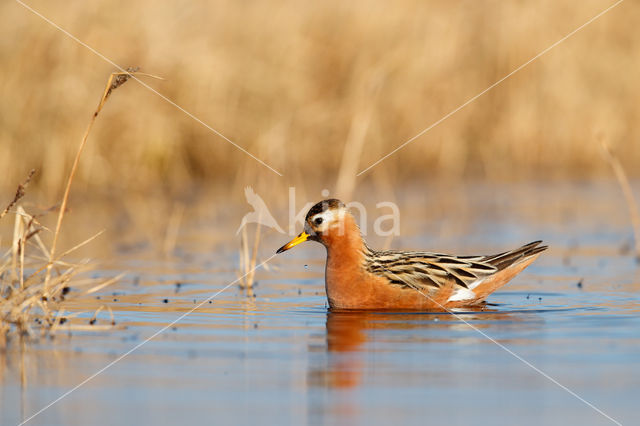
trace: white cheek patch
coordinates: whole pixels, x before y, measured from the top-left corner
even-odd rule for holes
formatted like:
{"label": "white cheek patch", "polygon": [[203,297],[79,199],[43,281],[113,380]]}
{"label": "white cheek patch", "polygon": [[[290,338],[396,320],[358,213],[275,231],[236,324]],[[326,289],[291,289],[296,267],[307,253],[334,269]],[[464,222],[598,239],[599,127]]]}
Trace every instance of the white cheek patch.
{"label": "white cheek patch", "polygon": [[[345,212],[341,210],[327,210],[323,212],[315,215],[311,219],[312,226],[317,232],[322,233],[327,231],[331,229],[339,228],[343,222],[342,219],[344,216]],[[316,224],[316,218],[322,218],[322,223],[319,225]]]}

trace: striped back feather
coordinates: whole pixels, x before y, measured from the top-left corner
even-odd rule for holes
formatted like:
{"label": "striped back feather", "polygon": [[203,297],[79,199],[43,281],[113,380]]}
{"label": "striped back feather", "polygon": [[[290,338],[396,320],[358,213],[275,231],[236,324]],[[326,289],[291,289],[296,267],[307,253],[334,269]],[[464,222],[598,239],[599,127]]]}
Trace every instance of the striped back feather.
{"label": "striped back feather", "polygon": [[474,283],[545,250],[548,246],[540,246],[541,241],[535,241],[514,250],[490,256],[457,256],[428,252],[404,251],[375,251],[365,245],[364,252],[364,267],[368,272],[387,278],[392,284],[419,290],[433,291],[451,283],[455,286],[467,289]]}

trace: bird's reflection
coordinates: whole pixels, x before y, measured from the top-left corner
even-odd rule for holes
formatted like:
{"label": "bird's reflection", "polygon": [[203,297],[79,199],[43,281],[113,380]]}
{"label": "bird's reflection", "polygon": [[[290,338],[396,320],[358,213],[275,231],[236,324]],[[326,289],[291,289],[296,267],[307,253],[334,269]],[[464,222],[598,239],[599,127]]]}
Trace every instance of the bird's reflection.
{"label": "bird's reflection", "polygon": [[[309,371],[310,385],[334,388],[349,388],[358,386],[361,382],[367,359],[366,353],[370,351],[367,342],[374,340],[380,330],[412,330],[412,333],[403,333],[400,337],[408,342],[436,342],[440,340],[451,340],[443,337],[441,333],[430,333],[427,329],[433,330],[470,328],[464,321],[474,322],[473,326],[477,328],[489,327],[493,321],[513,321],[512,315],[491,309],[485,306],[469,309],[454,315],[447,313],[383,312],[361,311],[328,311],[326,318],[326,339],[327,359],[322,368],[314,367]],[[401,339],[398,343],[403,344]]]}

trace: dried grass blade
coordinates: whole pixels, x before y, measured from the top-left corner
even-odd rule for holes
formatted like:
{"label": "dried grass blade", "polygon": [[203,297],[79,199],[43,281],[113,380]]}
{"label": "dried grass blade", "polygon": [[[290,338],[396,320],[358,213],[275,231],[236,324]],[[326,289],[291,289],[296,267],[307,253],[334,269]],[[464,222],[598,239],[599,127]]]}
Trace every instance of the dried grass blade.
{"label": "dried grass blade", "polygon": [[125,273],[123,273],[98,285],[86,291],[84,294],[87,295],[94,293],[118,281],[125,276]]}
{"label": "dried grass blade", "polygon": [[633,227],[636,256],[636,260],[640,261],[640,213],[624,168],[618,158],[613,154],[604,140],[600,138],[600,142],[605,158],[612,168],[624,195],[626,203],[628,207]]}

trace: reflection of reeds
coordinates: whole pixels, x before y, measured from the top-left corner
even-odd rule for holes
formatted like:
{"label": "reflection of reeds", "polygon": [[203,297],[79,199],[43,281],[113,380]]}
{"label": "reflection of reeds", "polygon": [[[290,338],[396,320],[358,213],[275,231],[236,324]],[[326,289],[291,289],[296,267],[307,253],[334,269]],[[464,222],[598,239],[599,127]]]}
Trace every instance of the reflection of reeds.
{"label": "reflection of reeds", "polygon": [[635,241],[636,258],[640,263],[640,213],[636,202],[628,179],[624,169],[619,160],[610,150],[604,139],[600,139],[603,155],[612,168],[624,195],[631,219],[634,233]]}

